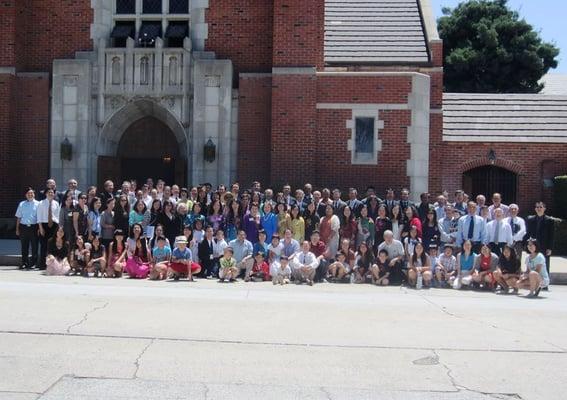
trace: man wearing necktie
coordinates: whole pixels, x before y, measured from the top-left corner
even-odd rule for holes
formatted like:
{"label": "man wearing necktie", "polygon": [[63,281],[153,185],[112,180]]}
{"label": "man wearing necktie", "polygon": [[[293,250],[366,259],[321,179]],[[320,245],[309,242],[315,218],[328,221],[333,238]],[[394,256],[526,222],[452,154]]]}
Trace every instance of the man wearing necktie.
{"label": "man wearing necktie", "polygon": [[47,246],[49,239],[53,237],[58,228],[60,209],[60,205],[55,199],[55,193],[53,189],[49,188],[45,190],[45,199],[40,202],[37,209],[37,221],[39,225],[40,258],[38,264],[39,269],[43,270],[46,268],[45,261],[47,254]]}
{"label": "man wearing necktie", "polygon": [[317,257],[310,251],[310,244],[307,240],[302,243],[301,251],[297,253],[293,258],[293,269],[296,283],[301,284],[302,282],[306,282],[311,286],[313,285],[315,276],[316,270],[319,264]]}
{"label": "man wearing necktie", "polygon": [[473,252],[479,253],[481,245],[486,241],[486,223],[484,219],[476,214],[476,202],[470,201],[467,205],[468,214],[460,218],[458,224],[457,244],[460,248],[465,240],[471,240],[473,247]]}
{"label": "man wearing necktie", "polygon": [[513,246],[513,240],[512,229],[510,225],[504,221],[504,213],[502,209],[496,209],[494,212],[495,219],[491,221],[487,224],[488,240],[492,252],[500,256],[501,252],[505,245]]}
{"label": "man wearing necktie", "polygon": [[509,210],[510,218],[505,219],[505,223],[509,224],[511,228],[513,237],[513,247],[515,250],[518,257],[521,257],[523,249],[523,239],[526,234],[526,223],[524,219],[518,216],[519,208],[517,204],[509,204]]}

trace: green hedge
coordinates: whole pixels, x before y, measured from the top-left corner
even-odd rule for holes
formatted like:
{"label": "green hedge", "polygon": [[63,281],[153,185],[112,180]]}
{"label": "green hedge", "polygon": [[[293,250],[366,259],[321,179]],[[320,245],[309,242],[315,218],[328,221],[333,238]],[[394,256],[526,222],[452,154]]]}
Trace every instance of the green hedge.
{"label": "green hedge", "polygon": [[567,175],[563,176],[559,176],[554,179],[554,197],[553,212],[554,216],[564,219],[567,219]]}
{"label": "green hedge", "polygon": [[555,224],[554,246],[553,255],[560,255],[567,256],[567,219],[562,220],[557,218]]}

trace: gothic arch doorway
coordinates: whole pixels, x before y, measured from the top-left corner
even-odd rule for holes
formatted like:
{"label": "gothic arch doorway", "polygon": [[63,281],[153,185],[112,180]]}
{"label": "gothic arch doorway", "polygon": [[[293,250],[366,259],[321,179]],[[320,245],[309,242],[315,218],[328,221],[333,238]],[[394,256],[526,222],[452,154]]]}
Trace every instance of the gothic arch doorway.
{"label": "gothic arch doorway", "polygon": [[120,160],[121,180],[129,179],[135,179],[139,182],[143,182],[148,178],[155,180],[162,179],[169,185],[176,183],[184,185],[185,179],[184,172],[185,168],[184,161],[181,157],[178,144],[174,134],[169,127],[159,120],[153,117],[143,117],[128,127],[122,136],[118,145],[117,156]]}
{"label": "gothic arch doorway", "polygon": [[170,185],[174,183],[185,187],[187,183],[187,159],[188,149],[185,129],[171,112],[155,102],[146,99],[129,102],[119,110],[104,124],[97,143],[97,180],[99,187],[107,178],[119,183],[125,179],[135,179],[139,182],[150,177],[154,179],[163,179]]}
{"label": "gothic arch doorway", "polygon": [[482,194],[486,196],[489,203],[492,194],[496,192],[501,193],[503,201],[507,204],[516,203],[517,199],[518,177],[516,173],[500,167],[489,165],[471,169],[463,174],[463,188],[470,196],[473,201],[477,195]]}

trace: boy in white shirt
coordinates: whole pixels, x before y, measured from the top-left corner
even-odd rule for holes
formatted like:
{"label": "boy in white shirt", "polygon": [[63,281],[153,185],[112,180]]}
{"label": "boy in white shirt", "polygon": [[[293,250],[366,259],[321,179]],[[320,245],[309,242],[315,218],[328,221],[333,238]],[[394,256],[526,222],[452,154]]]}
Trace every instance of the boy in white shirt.
{"label": "boy in white shirt", "polygon": [[289,265],[289,261],[287,256],[283,255],[279,259],[278,266],[272,275],[272,281],[274,285],[278,284],[282,285],[290,283],[291,273],[291,269]]}

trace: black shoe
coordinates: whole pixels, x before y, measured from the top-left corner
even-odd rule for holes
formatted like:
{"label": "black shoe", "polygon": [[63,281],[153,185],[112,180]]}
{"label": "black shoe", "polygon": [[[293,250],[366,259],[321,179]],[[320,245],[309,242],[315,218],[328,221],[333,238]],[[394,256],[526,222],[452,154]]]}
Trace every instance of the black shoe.
{"label": "black shoe", "polygon": [[549,292],[549,287],[545,287],[540,289],[543,291]]}
{"label": "black shoe", "polygon": [[29,268],[29,266],[25,264],[23,264],[19,266],[19,270],[24,270]]}
{"label": "black shoe", "polygon": [[542,289],[541,287],[537,289],[534,294],[534,297],[538,297],[539,294]]}

